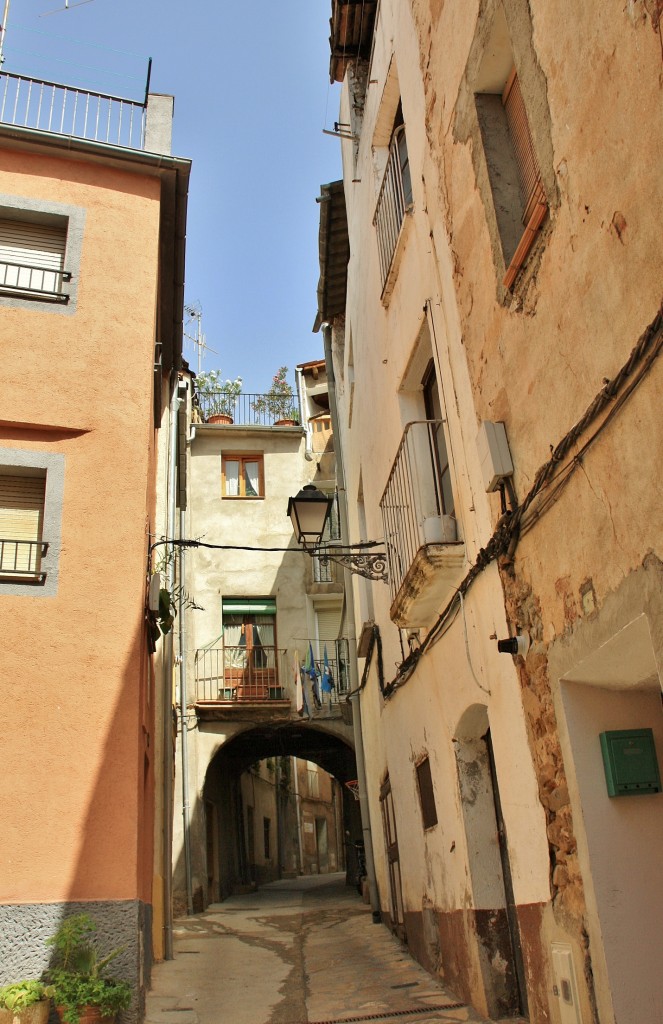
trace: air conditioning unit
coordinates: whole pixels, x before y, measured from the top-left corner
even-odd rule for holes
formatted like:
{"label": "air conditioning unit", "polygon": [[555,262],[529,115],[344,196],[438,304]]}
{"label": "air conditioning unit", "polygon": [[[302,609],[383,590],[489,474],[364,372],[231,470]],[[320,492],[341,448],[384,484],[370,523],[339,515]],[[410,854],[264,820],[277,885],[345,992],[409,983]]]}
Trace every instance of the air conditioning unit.
{"label": "air conditioning unit", "polygon": [[495,492],[503,479],[513,475],[514,470],[507,439],[504,422],[498,422],[482,421],[477,438],[477,445],[480,463],[486,492]]}

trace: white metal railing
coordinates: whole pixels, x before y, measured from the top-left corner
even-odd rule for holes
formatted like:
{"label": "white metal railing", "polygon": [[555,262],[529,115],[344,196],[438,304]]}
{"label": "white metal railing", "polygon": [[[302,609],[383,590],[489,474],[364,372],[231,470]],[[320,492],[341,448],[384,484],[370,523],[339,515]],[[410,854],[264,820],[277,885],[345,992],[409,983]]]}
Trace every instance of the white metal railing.
{"label": "white metal railing", "polygon": [[71,272],[23,264],[12,263],[0,259],[0,295],[19,295],[23,297],[35,297],[61,303],[67,303],[69,296],[63,289],[63,283],[71,281]]}
{"label": "white metal railing", "polygon": [[41,541],[31,541],[0,538],[0,576],[21,579],[30,578],[38,582],[43,582],[45,574],[41,569],[41,560],[46,555],[48,548],[48,543]]}
{"label": "white metal railing", "polygon": [[404,125],[401,125],[395,133],[390,148],[385,173],[379,194],[373,222],[377,235],[378,248],[382,286],[384,287],[394,255],[401,227],[406,213],[412,206],[412,192]]}
{"label": "white metal railing", "polygon": [[450,492],[449,466],[441,458],[441,453],[446,454],[443,435],[444,420],[413,421],[406,427],[380,503],[389,567],[389,576],[392,598],[396,596],[420,548],[430,544],[454,543],[457,539],[455,519],[445,509],[445,494]]}
{"label": "white metal railing", "polygon": [[146,103],[63,85],[48,81],[0,71],[0,121],[9,124],[141,150],[144,145],[145,115]]}

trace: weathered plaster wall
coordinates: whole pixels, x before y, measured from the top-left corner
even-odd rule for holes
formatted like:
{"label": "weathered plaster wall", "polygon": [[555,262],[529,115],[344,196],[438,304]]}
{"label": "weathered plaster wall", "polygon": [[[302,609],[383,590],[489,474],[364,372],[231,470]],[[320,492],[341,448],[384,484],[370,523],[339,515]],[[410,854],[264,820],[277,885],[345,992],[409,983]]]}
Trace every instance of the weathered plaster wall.
{"label": "weathered plaster wall", "polygon": [[[526,971],[539,987],[546,984],[538,925],[550,898],[548,845],[517,678],[512,661],[496,653],[495,637],[508,634],[502,586],[495,566],[478,579],[449,630],[422,660],[408,682],[385,704],[378,690],[376,666],[372,666],[362,705],[371,816],[383,913],[393,917],[387,862],[379,838],[382,830],[379,788],[388,770],[394,799],[406,927],[413,952],[483,1013],[513,1012],[513,965],[508,963],[504,889],[494,835],[463,814],[473,797],[460,781],[454,740],[469,708],[486,705],[486,728],[490,725],[517,907],[528,927],[522,929]],[[454,261],[445,238],[434,237],[440,196],[429,191],[425,99],[419,69],[419,43],[405,4],[381,4],[356,167],[350,143],[344,149],[351,254],[343,345],[336,350],[344,365],[338,374],[352,536],[372,539],[384,535],[379,503],[406,424],[424,416],[421,382],[428,359],[433,358],[445,406],[459,530],[469,568],[492,531],[495,509],[484,491],[476,447],[477,421],[453,287]],[[397,254],[398,268],[388,300],[381,302],[373,219],[384,160],[380,151],[393,97],[402,101],[414,198]],[[356,582],[357,606],[371,611],[380,627],[388,681],[403,658],[402,639],[389,618],[389,589]],[[437,827],[423,831],[414,764],[425,754],[430,759],[438,819]],[[351,99],[345,85],[340,120],[348,121]],[[428,352],[420,352],[424,330],[429,331]],[[477,849],[474,876],[469,865]]]}
{"label": "weathered plaster wall", "polygon": [[[588,4],[570,16],[545,3],[505,0],[504,9],[551,213],[511,295],[503,291],[490,209],[486,205],[485,166],[471,88],[498,4],[491,2],[429,4],[414,0],[428,142],[423,169],[424,196],[440,268],[448,324],[449,361],[458,382],[460,361],[470,369],[471,401],[461,391],[461,403],[476,419],[504,420],[516,468],[516,492],[522,499],[550,451],[579,418],[607,380],[616,374],[660,306],[662,261],[657,220],[650,212],[661,206],[661,134],[650,127],[661,122],[661,51],[658,7],[636,1],[608,11],[600,4]],[[502,567],[509,623],[530,631],[536,645],[519,668],[529,741],[547,820],[552,866],[553,914],[544,917],[543,928],[549,939],[558,928],[570,938],[588,982],[580,994],[585,1014],[592,1015],[595,998],[609,1020],[611,979],[602,971],[598,924],[588,909],[582,879],[591,880],[591,859],[581,872],[574,818],[558,735],[559,718],[553,700],[555,681],[549,670],[549,646],[574,635],[586,621],[600,621],[623,580],[639,574],[660,551],[660,489],[656,455],[661,449],[661,365],[657,363],[582,460],[563,493],[519,544],[513,564]],[[593,992],[592,963],[604,991]],[[623,598],[621,616],[627,620],[631,596]],[[595,936],[590,959],[587,928]]]}

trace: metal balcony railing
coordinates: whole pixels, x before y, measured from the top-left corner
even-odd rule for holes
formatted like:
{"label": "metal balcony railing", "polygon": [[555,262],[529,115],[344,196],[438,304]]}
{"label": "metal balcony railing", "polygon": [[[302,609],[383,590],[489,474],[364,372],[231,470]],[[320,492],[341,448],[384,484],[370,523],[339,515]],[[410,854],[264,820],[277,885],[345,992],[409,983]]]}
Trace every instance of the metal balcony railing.
{"label": "metal balcony railing", "polygon": [[32,582],[43,582],[46,574],[41,571],[41,560],[46,554],[48,550],[48,543],[40,541],[31,541],[0,538],[0,576],[21,579],[26,579]]}
{"label": "metal balcony railing", "polygon": [[285,659],[286,652],[275,647],[261,645],[249,650],[244,646],[226,646],[210,649],[198,649],[195,658],[196,696],[197,701],[264,702],[287,699],[285,682],[288,678]]}
{"label": "metal balcony railing", "polygon": [[0,122],[135,149],[142,149],[144,145],[146,103],[7,72],[0,72]]}
{"label": "metal balcony railing", "polygon": [[[347,638],[339,638],[335,641],[323,642],[316,640],[301,640],[301,651],[308,651],[310,643],[313,653],[313,658],[317,676],[317,688],[323,706],[329,706],[336,705],[345,700],[346,696],[350,689],[349,674],[349,644]],[[328,667],[331,690],[327,689],[323,683],[326,667]],[[325,648],[327,652],[327,658],[325,663]],[[309,686],[312,681],[309,676]]]}
{"label": "metal balcony railing", "polygon": [[220,391],[196,395],[197,407],[203,422],[242,425],[273,426],[299,424],[301,420],[296,397],[276,403],[266,395],[243,393],[236,396],[229,396]]}
{"label": "metal balcony railing", "polygon": [[445,493],[450,493],[449,467],[441,464],[439,432],[444,430],[444,421],[440,420],[413,421],[406,427],[380,503],[389,565],[389,578],[393,599],[398,592],[419,550],[426,545],[456,543],[456,522],[452,515],[445,514]]}
{"label": "metal balcony railing", "polygon": [[59,303],[68,303],[69,295],[63,291],[63,282],[71,281],[71,273],[63,270],[56,270],[25,264],[20,264],[0,261],[0,294],[7,295],[33,296]]}
{"label": "metal balcony railing", "polygon": [[402,125],[396,132],[390,147],[385,173],[379,195],[373,222],[377,237],[382,286],[386,283],[403,221],[412,204],[412,192],[404,127]]}
{"label": "metal balcony railing", "polygon": [[[255,647],[250,651],[245,647],[226,646],[196,650],[195,658],[196,701],[226,703],[268,703],[275,700],[288,700],[295,706],[295,689],[294,652],[272,647]],[[318,681],[317,688],[323,706],[331,706],[344,699],[349,689],[349,648],[347,639],[341,639],[325,644],[307,640],[298,641],[300,653],[306,652],[311,644]],[[307,692],[307,703],[313,704],[310,675],[306,674],[304,680]],[[328,666],[331,689],[326,689],[321,685]],[[325,664],[325,645],[327,649],[327,659]]]}

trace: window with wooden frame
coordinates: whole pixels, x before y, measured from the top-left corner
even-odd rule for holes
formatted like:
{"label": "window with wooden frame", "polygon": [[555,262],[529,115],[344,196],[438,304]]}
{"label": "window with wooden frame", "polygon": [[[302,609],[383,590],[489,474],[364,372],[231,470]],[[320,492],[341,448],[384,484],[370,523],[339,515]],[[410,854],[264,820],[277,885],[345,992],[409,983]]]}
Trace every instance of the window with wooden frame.
{"label": "window with wooden frame", "polygon": [[507,290],[511,288],[548,210],[548,205],[543,188],[539,166],[535,152],[520,85],[514,66],[507,80],[502,96],[502,100],[517,167],[521,201],[523,207],[522,220],[524,232],[508,267],[503,283]]}
{"label": "window with wooden frame", "polygon": [[[537,122],[540,144],[545,146],[546,125],[545,104],[536,75],[529,75],[528,86],[534,95],[527,94],[517,73],[509,26],[503,6],[498,4],[488,39],[482,41],[483,56],[471,81],[484,159],[477,167],[477,180],[487,213],[491,237],[503,286],[510,291],[525,262],[548,211],[548,203],[543,185],[540,161],[527,111],[535,107],[541,111],[541,120]],[[519,24],[520,35],[527,37],[527,24]]]}
{"label": "window with wooden frame", "polygon": [[227,498],[264,498],[264,461],[263,454],[252,453],[231,453],[222,455],[222,497]]}
{"label": "window with wooden frame", "polygon": [[423,830],[427,830],[436,826],[438,822],[432,778],[430,763],[429,758],[427,756],[416,765],[416,773],[422,816]]}

